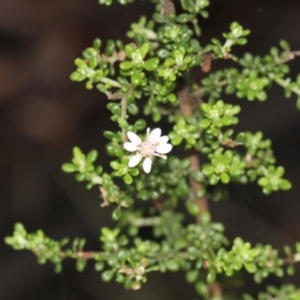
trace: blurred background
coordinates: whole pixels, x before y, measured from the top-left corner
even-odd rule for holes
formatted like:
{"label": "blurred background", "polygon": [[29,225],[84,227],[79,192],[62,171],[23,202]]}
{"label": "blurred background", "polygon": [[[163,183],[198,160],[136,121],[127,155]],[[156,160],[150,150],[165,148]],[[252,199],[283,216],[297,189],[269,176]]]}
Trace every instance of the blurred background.
{"label": "blurred background", "polygon": [[[63,273],[58,275],[53,272],[53,266],[49,264],[41,266],[36,263],[36,259],[31,253],[15,251],[3,244],[4,236],[12,234],[14,222],[23,222],[29,232],[42,228],[51,238],[59,239],[65,236],[74,237],[87,237],[87,250],[99,250],[98,236],[100,226],[113,226],[109,209],[101,209],[98,189],[87,192],[83,184],[75,182],[73,175],[62,174],[60,166],[71,158],[72,147],[78,144],[85,152],[96,148],[100,154],[99,163],[105,164],[103,129],[109,126],[105,97],[96,91],[86,91],[83,84],[70,82],[69,75],[74,69],[73,62],[96,36],[104,40],[111,38],[125,39],[124,29],[141,14],[152,14],[151,0],[136,0],[134,4],[124,7],[116,5],[111,8],[98,5],[96,0],[12,0],[8,1],[2,0],[0,4],[0,231],[1,235],[0,252],[0,299],[11,300],[39,299],[44,300],[104,300],[108,299],[119,300],[183,300],[196,298],[193,287],[186,284],[183,274],[151,274],[147,284],[138,292],[124,291],[122,286],[112,283],[103,283],[90,263],[84,273],[76,273],[73,261],[64,263]],[[243,105],[240,130],[263,130],[266,138],[274,140],[273,148],[279,164],[286,167],[286,176],[293,182],[293,189],[288,192],[281,192],[265,197],[255,185],[244,187],[230,186],[230,198],[217,204],[210,203],[214,220],[224,222],[229,239],[239,235],[253,243],[262,242],[281,248],[283,244],[293,245],[296,240],[300,240],[300,144],[300,112],[295,109],[295,98],[285,99],[281,88],[273,87],[266,103],[250,103],[235,101]],[[255,54],[264,54],[282,38],[286,39],[294,50],[300,50],[300,0],[213,0],[210,9],[211,19],[199,21],[205,35],[199,39],[203,45],[213,37],[221,37],[221,33],[227,30],[233,20],[252,30],[248,44],[244,49]],[[300,71],[300,57],[290,63],[293,79]],[[251,277],[244,287],[249,291],[255,291]],[[273,278],[270,282],[278,284],[287,281]],[[292,282],[300,284],[299,277],[293,277]]]}

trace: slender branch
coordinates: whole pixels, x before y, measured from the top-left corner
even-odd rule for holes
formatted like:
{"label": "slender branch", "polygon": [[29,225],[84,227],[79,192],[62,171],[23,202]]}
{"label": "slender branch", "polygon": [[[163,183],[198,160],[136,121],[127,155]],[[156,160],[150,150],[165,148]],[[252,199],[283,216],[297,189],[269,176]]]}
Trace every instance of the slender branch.
{"label": "slender branch", "polygon": [[[80,258],[85,259],[95,259],[95,256],[98,254],[105,255],[105,253],[104,252],[86,251],[81,251],[72,253],[71,255],[67,254],[68,253],[64,251],[60,251],[59,254],[59,255],[62,259],[69,258],[76,259]],[[41,249],[35,249],[37,250],[32,250],[32,253],[38,257],[41,255]],[[28,250],[30,250],[29,248]],[[45,250],[44,248],[43,250]]]}
{"label": "slender branch", "polygon": [[99,254],[99,252],[87,251],[79,251],[81,252],[73,253],[71,257],[71,258],[78,259],[76,258],[90,259],[94,259],[97,254]]}
{"label": "slender branch", "polygon": [[[128,95],[133,91],[131,90],[125,93],[115,94],[114,94],[108,91],[106,92],[106,96],[107,96],[109,100],[116,100],[121,99],[121,117],[125,122],[127,113],[126,114],[127,106],[127,99]],[[126,132],[124,127],[122,127],[121,137],[124,142],[126,141]]]}
{"label": "slender branch", "polygon": [[[205,212],[209,211],[208,205],[206,196],[201,198],[197,196],[197,191],[203,188],[201,184],[195,181],[194,179],[190,178],[190,180],[193,196],[198,207],[200,211],[200,215],[198,218],[198,222],[201,221],[201,214],[205,213]],[[190,117],[193,113],[193,109],[188,90],[187,88],[183,88],[178,94],[180,102],[180,108],[181,114],[185,117]],[[195,149],[191,149],[188,153],[188,158],[190,162],[190,171],[200,170],[200,160],[197,152]],[[220,285],[218,281],[216,281],[208,285],[211,298],[221,298],[222,294],[222,290]]]}
{"label": "slender branch", "polygon": [[[60,257],[63,258],[69,258],[76,259],[80,258],[87,259],[96,259],[94,258],[98,255],[104,256],[102,257],[107,257],[107,254],[105,252],[97,251],[81,251],[75,252],[70,255],[66,252],[64,251],[60,251]],[[290,257],[282,258],[282,260],[284,265],[294,265],[299,263],[300,261],[300,254],[296,253],[289,256]],[[158,218],[154,217],[153,218],[149,218],[149,220],[145,219],[139,219],[135,220],[135,222],[139,222],[141,223],[137,225],[139,226],[144,226],[153,225],[153,223],[159,223],[159,222]],[[179,257],[185,260],[189,260],[189,254],[185,251],[181,251],[183,252],[178,252]],[[205,260],[202,265],[204,269],[209,269],[209,266],[208,261]],[[41,255],[40,250],[31,250],[34,255],[39,256]],[[171,252],[168,257],[172,258]],[[149,221],[149,224],[146,223]],[[29,250],[31,249],[26,249]]]}
{"label": "slender branch", "polygon": [[294,253],[296,254],[293,254],[286,258],[282,259],[284,264],[287,265],[291,265],[296,264],[300,262],[300,254],[298,253]]}
{"label": "slender branch", "polygon": [[[269,76],[269,78],[273,80],[279,85],[284,88],[287,88],[289,86],[290,82],[288,79],[285,80],[281,78],[275,78],[273,73],[270,73]],[[296,94],[296,95],[300,96],[300,89],[296,86],[295,86],[290,89],[290,90]]]}
{"label": "slender branch", "polygon": [[294,51],[292,51],[287,53],[287,55],[283,58],[278,57],[276,60],[276,63],[279,64],[285,63],[290,61],[294,59],[295,59],[296,56],[300,56],[300,51],[298,50]]}
{"label": "slender branch", "polygon": [[[183,88],[178,94],[180,101],[180,108],[181,114],[185,117],[191,116],[193,113],[193,109],[192,105],[187,88]],[[190,181],[192,189],[193,197],[195,200],[200,210],[201,214],[209,210],[207,202],[207,199],[204,197],[200,197],[202,198],[197,197],[197,193],[201,188],[202,190],[202,185],[191,178],[190,177]],[[188,158],[190,162],[190,170],[193,171],[200,170],[200,160],[197,151],[194,149],[192,149],[188,151]]]}
{"label": "slender branch", "polygon": [[213,299],[222,299],[222,290],[221,290],[219,282],[216,281],[210,284],[209,285],[209,291],[212,298]]}
{"label": "slender branch", "polygon": [[124,61],[126,57],[126,54],[124,50],[122,50],[118,52],[112,52],[114,53],[110,56],[104,55],[106,54],[101,54],[99,58],[99,60],[103,62],[107,62],[111,64],[112,65],[117,61]]}
{"label": "slender branch", "polygon": [[104,77],[100,79],[101,82],[105,84],[108,84],[112,86],[117,88],[121,88],[121,87],[120,83],[115,80],[109,79],[111,78]]}
{"label": "slender branch", "polygon": [[137,219],[133,218],[129,218],[129,222],[133,225],[137,226],[137,227],[154,226],[159,225],[161,222],[161,218],[159,217],[150,217],[146,218],[139,218]]}
{"label": "slender branch", "polygon": [[[127,95],[125,96],[123,96],[121,100],[121,118],[125,120],[126,118],[127,101]],[[124,127],[122,127],[122,129],[121,136],[123,141],[125,142],[126,140],[126,132]]]}

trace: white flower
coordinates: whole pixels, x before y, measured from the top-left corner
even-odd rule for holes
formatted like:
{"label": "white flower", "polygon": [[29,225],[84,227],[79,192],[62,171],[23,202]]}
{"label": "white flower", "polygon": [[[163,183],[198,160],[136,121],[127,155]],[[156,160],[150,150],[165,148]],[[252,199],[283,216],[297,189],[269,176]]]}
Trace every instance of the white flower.
{"label": "white flower", "polygon": [[128,163],[128,167],[134,167],[138,165],[143,158],[145,158],[143,164],[143,168],[146,173],[148,173],[151,171],[152,161],[152,156],[157,156],[166,160],[167,156],[163,155],[171,151],[173,146],[171,144],[167,143],[169,139],[168,136],[161,136],[161,129],[157,128],[151,131],[151,134],[149,128],[147,128],[146,140],[142,141],[139,136],[134,133],[130,131],[127,132],[127,136],[130,142],[125,142],[123,145],[124,149],[131,152],[136,152],[138,153],[131,157]]}

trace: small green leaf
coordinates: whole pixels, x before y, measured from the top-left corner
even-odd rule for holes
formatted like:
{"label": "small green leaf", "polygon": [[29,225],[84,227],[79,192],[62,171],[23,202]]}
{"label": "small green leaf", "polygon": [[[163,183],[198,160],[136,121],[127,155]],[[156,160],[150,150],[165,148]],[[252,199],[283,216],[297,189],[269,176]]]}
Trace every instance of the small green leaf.
{"label": "small green leaf", "polygon": [[101,39],[97,38],[93,41],[93,47],[96,49],[100,49],[102,43]]}
{"label": "small green leaf", "polygon": [[257,268],[255,264],[251,263],[245,263],[244,265],[246,269],[249,273],[255,273],[257,270]]}
{"label": "small green leaf", "polygon": [[133,65],[132,62],[128,61],[124,61],[120,63],[120,69],[123,70],[127,70],[131,69]]}
{"label": "small green leaf", "polygon": [[287,41],[283,40],[282,41],[281,39],[279,43],[282,48],[286,51],[290,51],[290,47]]}
{"label": "small green leaf", "polygon": [[264,187],[268,185],[269,183],[269,179],[265,177],[263,177],[258,180],[258,184]]}
{"label": "small green leaf", "polygon": [[139,169],[137,168],[130,168],[129,171],[130,175],[135,176],[139,175]]}
{"label": "small green leaf", "polygon": [[122,214],[121,207],[119,206],[117,207],[113,210],[112,217],[112,219],[115,221],[117,221],[121,218]]}
{"label": "small green leaf", "polygon": [[121,165],[119,162],[115,161],[111,161],[110,164],[111,168],[116,171],[120,169]]}
{"label": "small green leaf", "polygon": [[201,121],[199,125],[201,129],[205,129],[209,127],[212,122],[208,119],[205,119],[201,120]]}
{"label": "small green leaf", "polygon": [[211,106],[210,105],[206,103],[202,103],[201,107],[202,111],[208,114],[208,112],[209,114],[211,110]]}
{"label": "small green leaf", "polygon": [[173,93],[171,93],[167,95],[167,98],[169,102],[174,103],[176,102],[177,98],[175,94]]}
{"label": "small green leaf", "polygon": [[187,272],[186,275],[186,281],[189,283],[193,283],[197,280],[199,272],[198,270],[191,270]]}
{"label": "small green leaf", "polygon": [[214,270],[209,270],[208,274],[207,275],[206,279],[208,283],[212,283],[214,282],[216,278],[216,274]]}
{"label": "small green leaf", "polygon": [[152,58],[151,58],[145,61],[144,68],[148,71],[152,71],[156,69],[157,69],[159,63],[159,59],[155,57],[154,57]]}
{"label": "small green leaf", "polygon": [[138,119],[134,124],[134,126],[133,124],[134,128],[138,131],[139,130],[143,130],[145,129],[147,125],[146,121],[142,119]]}
{"label": "small green leaf", "polygon": [[158,57],[162,59],[164,59],[170,56],[172,54],[166,49],[162,49],[164,48],[160,49],[159,49],[156,54],[157,54]]}
{"label": "small green leaf", "polygon": [[78,272],[82,272],[85,268],[87,263],[87,260],[85,259],[77,259],[76,262],[76,268]]}
{"label": "small green leaf", "polygon": [[295,273],[295,269],[293,265],[289,265],[287,269],[287,273],[289,276],[293,276]]}
{"label": "small green leaf", "polygon": [[242,132],[238,134],[236,138],[236,141],[240,143],[246,142],[245,141],[247,137],[245,133]]}
{"label": "small green leaf", "polygon": [[139,111],[139,109],[137,105],[133,103],[132,103],[128,105],[127,108],[128,112],[133,115],[137,115]]}
{"label": "small green leaf", "polygon": [[101,271],[104,267],[104,262],[103,261],[99,261],[95,263],[95,270],[97,271]]}
{"label": "small green leaf", "polygon": [[187,13],[183,13],[179,15],[178,15],[176,19],[177,22],[182,23],[186,23],[190,20],[191,16],[191,15]]}
{"label": "small green leaf", "polygon": [[209,176],[213,174],[214,172],[214,167],[211,165],[208,165],[204,166],[204,167],[202,171],[204,175]]}
{"label": "small green leaf", "polygon": [[86,77],[86,76],[82,74],[77,71],[75,71],[71,73],[70,78],[71,81],[75,81],[79,82],[84,80]]}
{"label": "small green leaf", "polygon": [[226,172],[222,173],[221,172],[220,178],[222,182],[222,183],[226,184],[230,182],[230,175],[229,177],[228,173],[224,173]]}
{"label": "small green leaf", "polygon": [[285,179],[283,179],[280,184],[280,188],[283,190],[287,190],[291,189],[292,185],[291,182]]}
{"label": "small green leaf", "polygon": [[66,173],[71,173],[77,171],[78,168],[74,165],[71,163],[66,163],[62,165],[62,170]]}
{"label": "small green leaf", "polygon": [[179,267],[179,264],[174,260],[167,260],[166,265],[167,269],[174,272],[177,271],[178,271]]}
{"label": "small green leaf", "polygon": [[106,131],[103,132],[103,135],[108,139],[113,139],[115,137],[115,133],[111,131],[106,130]]}
{"label": "small green leaf", "polygon": [[62,271],[62,265],[60,263],[56,263],[58,264],[55,264],[54,268],[54,272],[57,273],[61,273]]}
{"label": "small green leaf", "polygon": [[102,273],[101,277],[104,282],[108,282],[111,281],[112,278],[115,272],[113,269],[112,270],[108,270]]}
{"label": "small green leaf", "polygon": [[191,215],[195,216],[199,215],[200,210],[199,209],[198,205],[195,202],[191,201],[187,201],[186,204],[186,206],[188,210]]}
{"label": "small green leaf", "polygon": [[73,155],[75,159],[80,159],[81,161],[83,154],[80,148],[78,147],[74,147],[73,150]]}
{"label": "small green leaf", "polygon": [[132,184],[133,180],[132,176],[128,173],[126,173],[123,178],[124,182],[128,185]]}
{"label": "small green leaf", "polygon": [[166,21],[165,17],[161,14],[159,13],[154,13],[153,16],[153,20],[158,23],[165,23]]}
{"label": "small green leaf", "polygon": [[98,156],[98,152],[96,150],[92,150],[88,153],[87,158],[87,162],[92,163],[96,160]]}
{"label": "small green leaf", "polygon": [[136,73],[132,74],[131,78],[131,82],[132,84],[137,86],[140,85],[142,79],[141,74],[142,73]]}

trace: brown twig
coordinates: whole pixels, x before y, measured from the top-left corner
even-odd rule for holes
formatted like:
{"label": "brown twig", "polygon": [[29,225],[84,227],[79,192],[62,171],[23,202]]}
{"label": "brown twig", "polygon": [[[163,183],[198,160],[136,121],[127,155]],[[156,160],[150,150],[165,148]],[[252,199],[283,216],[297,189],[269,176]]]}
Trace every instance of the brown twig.
{"label": "brown twig", "polygon": [[[106,92],[106,96],[107,96],[109,100],[116,100],[121,99],[121,118],[126,119],[127,100],[128,95],[133,91],[131,90],[125,93],[115,94],[114,94],[109,91]],[[126,140],[126,131],[124,127],[122,127],[121,136],[121,137],[124,143]]]}
{"label": "brown twig", "polygon": [[74,253],[72,256],[72,258],[77,258],[90,259],[94,259],[97,253],[98,252],[86,251],[79,251],[81,252]]}
{"label": "brown twig", "polygon": [[[180,101],[180,109],[181,113],[184,117],[188,117],[192,115],[193,113],[193,109],[192,105],[187,88],[183,88],[178,94]],[[209,210],[208,208],[207,199],[204,197],[200,197],[202,198],[197,197],[197,193],[201,188],[202,190],[202,185],[191,178],[190,177],[190,181],[192,189],[193,197],[199,208],[201,213],[203,213]],[[188,153],[188,158],[190,162],[190,169],[191,171],[195,171],[200,170],[200,160],[196,150],[195,149],[191,149]]]}
{"label": "brown twig", "polygon": [[[121,102],[121,116],[125,121],[126,117],[127,101],[127,96],[123,96],[125,97],[122,97]],[[124,143],[126,140],[126,131],[124,127],[122,127],[121,136]]]}
{"label": "brown twig", "polygon": [[[203,188],[201,184],[195,181],[194,179],[190,178],[191,185],[193,197],[200,211],[200,214],[197,221],[201,221],[201,214],[209,211],[209,209],[206,196],[201,198],[197,196],[197,192]],[[190,117],[193,113],[193,107],[190,99],[188,89],[184,87],[178,94],[180,102],[180,108],[181,114],[185,117]],[[200,170],[200,160],[197,152],[194,148],[188,151],[188,158],[190,162],[190,170],[195,171]],[[219,282],[216,281],[208,285],[210,293],[211,298],[221,298],[222,292]]]}
{"label": "brown twig", "polygon": [[163,15],[168,19],[171,14],[175,14],[175,8],[174,3],[170,0],[161,0],[161,15]]}

